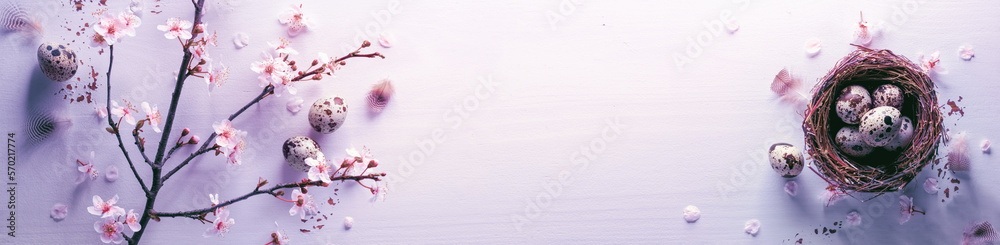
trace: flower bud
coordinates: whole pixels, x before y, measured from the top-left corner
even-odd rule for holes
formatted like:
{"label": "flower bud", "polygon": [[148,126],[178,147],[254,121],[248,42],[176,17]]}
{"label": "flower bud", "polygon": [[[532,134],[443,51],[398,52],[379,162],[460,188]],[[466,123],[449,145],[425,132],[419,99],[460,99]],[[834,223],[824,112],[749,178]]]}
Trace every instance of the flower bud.
{"label": "flower bud", "polygon": [[189,141],[188,140],[188,144],[198,144],[200,140],[200,139],[197,135],[193,135]]}
{"label": "flower bud", "polygon": [[293,60],[291,61],[289,61],[288,64],[292,66],[293,66],[297,63]]}
{"label": "flower bud", "polygon": [[315,59],[313,60],[311,65],[314,66],[318,65],[319,61]]}
{"label": "flower bud", "polygon": [[355,159],[353,158],[345,158],[342,163],[341,168],[348,168],[352,166],[354,162]]}
{"label": "flower bud", "polygon": [[373,159],[371,160],[370,160],[368,164],[368,168],[374,168],[378,166],[380,164],[376,161],[378,160]]}
{"label": "flower bud", "polygon": [[370,46],[372,44],[369,41],[365,40],[362,44],[361,48],[362,46],[362,48],[366,48]]}
{"label": "flower bud", "polygon": [[182,131],[181,137],[182,135],[182,137],[188,135],[190,133],[190,129],[188,128],[184,128]]}

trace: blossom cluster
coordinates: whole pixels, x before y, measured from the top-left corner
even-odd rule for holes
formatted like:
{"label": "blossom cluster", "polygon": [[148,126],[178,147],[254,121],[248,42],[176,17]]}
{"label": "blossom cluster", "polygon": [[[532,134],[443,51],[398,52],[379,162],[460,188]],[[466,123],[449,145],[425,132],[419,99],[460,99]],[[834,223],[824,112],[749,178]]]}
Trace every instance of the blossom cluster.
{"label": "blossom cluster", "polygon": [[214,130],[217,136],[215,140],[217,154],[221,154],[226,157],[228,162],[233,166],[237,166],[242,164],[242,155],[246,147],[245,139],[246,139],[247,132],[234,128],[230,120],[224,120],[224,121],[213,123]]}
{"label": "blossom cluster", "polygon": [[141,19],[133,13],[129,11],[122,12],[117,15],[113,15],[105,11],[104,13],[99,15],[97,23],[93,25],[95,32],[92,38],[91,46],[102,46],[113,45],[121,41],[120,39],[126,36],[130,36],[134,37],[136,33],[135,29],[141,25]]}
{"label": "blossom cluster", "polygon": [[123,233],[125,225],[133,232],[141,230],[138,214],[131,209],[127,212],[122,208],[115,205],[118,201],[119,197],[117,195],[105,201],[99,196],[96,195],[92,197],[93,206],[87,208],[88,213],[99,216],[103,219],[94,223],[94,228],[96,232],[101,233],[101,241],[104,243],[113,243],[118,244],[124,241]]}

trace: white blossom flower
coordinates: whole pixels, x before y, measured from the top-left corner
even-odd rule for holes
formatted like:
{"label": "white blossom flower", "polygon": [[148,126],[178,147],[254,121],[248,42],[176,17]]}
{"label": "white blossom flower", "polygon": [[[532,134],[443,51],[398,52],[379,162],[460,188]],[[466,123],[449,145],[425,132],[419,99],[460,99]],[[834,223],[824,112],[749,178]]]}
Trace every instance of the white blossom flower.
{"label": "white blossom flower", "polygon": [[185,30],[192,27],[192,23],[186,20],[182,20],[178,18],[168,18],[166,25],[158,25],[157,28],[158,30],[166,32],[164,35],[167,39],[171,39],[178,38],[186,40],[192,37],[191,31]]}
{"label": "white blossom flower", "polygon": [[225,233],[229,232],[231,227],[235,224],[235,220],[229,217],[229,210],[225,210],[216,214],[216,218],[212,224],[214,225],[207,230],[203,235],[205,237],[215,236],[224,237]]}
{"label": "white blossom flower", "polygon": [[240,141],[239,137],[246,133],[244,132],[233,128],[231,121],[227,119],[220,122],[213,123],[213,129],[217,135],[216,140],[216,144],[220,146],[221,149],[232,149]]}
{"label": "white blossom flower", "polygon": [[94,227],[95,231],[101,233],[101,241],[104,243],[112,243],[119,244],[123,242],[124,238],[122,233],[123,225],[114,218],[110,217],[106,217],[103,221],[98,221],[94,223]]}
{"label": "white blossom flower", "polygon": [[142,226],[139,222],[139,218],[138,214],[134,212],[134,209],[130,209],[126,215],[125,217],[125,221],[124,221],[133,232],[137,232],[137,231],[141,230]]}
{"label": "white blossom flower", "polygon": [[[106,13],[98,18],[98,23],[93,26],[97,34],[103,37],[103,39],[108,45],[112,45],[116,44],[121,37],[126,34],[121,31],[125,27],[121,21],[116,17]],[[134,30],[133,33],[134,36]]]}
{"label": "white blossom flower", "polygon": [[114,205],[118,200],[118,195],[116,195],[110,199],[106,201],[102,200],[101,196],[94,195],[92,199],[94,206],[88,207],[87,209],[89,213],[100,216],[103,218],[112,218],[126,214],[123,208]]}
{"label": "white blossom flower", "polygon": [[128,123],[132,125],[136,125],[136,120],[133,115],[134,110],[131,104],[127,101],[125,101],[126,105],[123,107],[119,106],[116,101],[111,101],[112,106],[111,113],[115,118],[119,118],[119,121],[123,120]]}
{"label": "white blossom flower", "polygon": [[300,4],[298,5],[292,5],[292,8],[281,13],[278,17],[280,23],[287,25],[289,25],[288,33],[291,35],[296,35],[302,31],[308,28],[312,27],[312,23],[309,17],[304,14],[302,10],[302,5]]}
{"label": "white blossom flower", "polygon": [[77,167],[78,171],[81,173],[76,180],[75,184],[80,184],[88,178],[92,180],[96,180],[99,175],[99,172],[94,166],[95,153],[92,150],[86,162],[79,160],[76,162],[81,165]]}
{"label": "white blossom flower", "polygon": [[299,191],[299,189],[294,189],[292,195],[293,207],[289,210],[289,214],[293,216],[297,214],[303,219],[307,216],[312,216],[318,213],[318,209],[310,194],[306,194]]}
{"label": "white blossom flower", "polygon": [[141,105],[142,108],[146,114],[151,127],[158,133],[162,132],[159,125],[161,124],[162,119],[161,115],[156,106],[150,106],[150,104],[146,102],[142,102]]}
{"label": "white blossom flower", "polygon": [[331,181],[330,177],[332,174],[333,167],[327,162],[324,155],[320,153],[316,158],[312,158],[312,157],[305,159],[305,163],[311,168],[308,171],[308,176],[309,180],[314,181],[320,180],[324,183],[330,183]]}

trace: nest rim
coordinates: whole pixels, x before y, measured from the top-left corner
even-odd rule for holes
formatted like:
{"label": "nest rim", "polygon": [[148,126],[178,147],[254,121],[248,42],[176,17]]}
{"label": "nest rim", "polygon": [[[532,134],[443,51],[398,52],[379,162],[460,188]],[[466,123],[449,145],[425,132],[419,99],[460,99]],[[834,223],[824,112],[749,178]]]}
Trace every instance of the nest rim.
{"label": "nest rim", "polygon": [[[875,50],[859,46],[855,50],[837,62],[833,69],[813,88],[813,95],[806,109],[802,127],[805,137],[807,153],[813,161],[809,168],[841,193],[849,194],[854,192],[877,193],[893,192],[904,188],[936,155],[943,130],[943,116],[938,108],[938,102],[934,84],[930,77],[918,66],[909,60],[886,49]],[[879,166],[864,163],[842,152],[836,146],[830,132],[831,120],[840,120],[829,116],[841,89],[864,82],[897,85],[904,93],[905,97],[916,99],[913,110],[914,131],[913,142],[890,163]]]}

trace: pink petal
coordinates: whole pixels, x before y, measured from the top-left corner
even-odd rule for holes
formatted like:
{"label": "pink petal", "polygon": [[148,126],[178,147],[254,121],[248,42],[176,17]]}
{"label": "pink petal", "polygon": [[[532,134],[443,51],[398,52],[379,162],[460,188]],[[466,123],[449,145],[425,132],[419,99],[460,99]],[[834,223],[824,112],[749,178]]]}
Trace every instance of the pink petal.
{"label": "pink petal", "polygon": [[983,153],[990,153],[990,149],[991,143],[987,138],[987,140],[983,140],[981,143],[981,149]]}
{"label": "pink petal", "polygon": [[969,46],[960,46],[958,52],[960,58],[967,61],[972,59],[974,56],[974,50],[972,46],[971,45]]}
{"label": "pink petal", "polygon": [[290,98],[286,104],[287,109],[288,111],[293,113],[293,114],[298,112],[302,109],[303,105],[303,100],[301,97],[295,96],[297,97]]}
{"label": "pink petal", "polygon": [[798,185],[796,181],[787,181],[785,185],[784,190],[788,195],[792,196],[796,196],[797,194]]}
{"label": "pink petal", "polygon": [[759,220],[755,219],[750,219],[752,220],[748,220],[745,224],[745,232],[751,235],[756,236],[758,233],[760,228],[760,224]]}
{"label": "pink petal", "polygon": [[847,215],[846,220],[847,223],[853,226],[857,226],[861,224],[862,220],[862,218],[858,212],[856,211],[852,211]]}
{"label": "pink petal", "polygon": [[817,55],[820,51],[822,47],[822,41],[816,38],[813,38],[805,42],[805,51],[809,57],[813,57]]}
{"label": "pink petal", "polygon": [[683,209],[683,216],[686,221],[690,223],[696,222],[696,221],[700,219],[701,215],[700,209],[695,206],[691,205],[689,205]]}
{"label": "pink petal", "polygon": [[395,36],[390,33],[388,33],[384,32],[380,34],[378,41],[381,46],[385,48],[391,48],[393,43],[395,42]]}
{"label": "pink petal", "polygon": [[929,194],[934,194],[938,192],[939,191],[938,182],[936,178],[928,178],[924,183],[923,187],[925,191]]}
{"label": "pink petal", "polygon": [[234,39],[233,41],[235,46],[239,49],[245,47],[249,45],[249,37],[246,33],[242,32],[239,32],[234,35]]}
{"label": "pink petal", "polygon": [[105,178],[107,182],[115,182],[118,178],[118,170],[116,166],[112,165],[107,168],[105,175]]}
{"label": "pink petal", "polygon": [[354,219],[353,218],[348,216],[344,218],[344,226],[345,230],[349,230],[353,227],[354,223]]}
{"label": "pink petal", "polygon": [[65,219],[68,213],[68,206],[64,204],[60,203],[56,203],[53,207],[50,213],[50,217],[55,220],[58,221]]}

